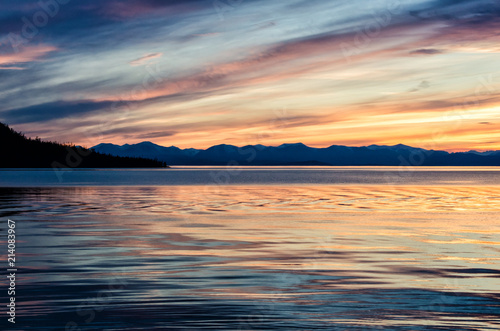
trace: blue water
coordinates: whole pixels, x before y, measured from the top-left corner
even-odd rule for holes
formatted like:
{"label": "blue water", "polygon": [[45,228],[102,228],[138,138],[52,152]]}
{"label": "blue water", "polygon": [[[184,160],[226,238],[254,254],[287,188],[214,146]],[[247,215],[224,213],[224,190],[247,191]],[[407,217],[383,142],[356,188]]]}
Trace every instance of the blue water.
{"label": "blue water", "polygon": [[[0,317],[0,328],[10,330],[360,330],[495,330],[500,329],[500,204],[499,172],[494,169],[436,168],[403,171],[396,168],[192,168],[157,170],[76,170],[65,173],[60,181],[52,171],[30,170],[0,171],[0,253],[6,262],[7,218],[16,221],[17,257],[16,326],[7,322],[7,313]],[[2,275],[1,292],[6,303],[6,278]],[[213,180],[223,175],[228,181]]]}
{"label": "blue water", "polygon": [[280,184],[284,185],[295,184],[441,184],[460,184],[483,185],[489,184],[500,185],[500,167],[256,167],[252,166],[232,167],[197,167],[180,166],[167,169],[64,169],[60,170],[48,169],[0,169],[0,186],[9,187],[64,186],[84,186],[121,185],[130,186],[143,185],[147,186],[168,185],[261,185]]}

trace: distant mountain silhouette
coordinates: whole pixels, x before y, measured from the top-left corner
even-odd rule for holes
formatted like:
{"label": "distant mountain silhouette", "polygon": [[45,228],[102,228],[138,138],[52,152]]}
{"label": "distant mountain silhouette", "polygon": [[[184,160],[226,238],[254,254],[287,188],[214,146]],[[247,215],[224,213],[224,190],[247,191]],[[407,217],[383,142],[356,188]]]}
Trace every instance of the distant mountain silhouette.
{"label": "distant mountain silhouette", "polygon": [[162,161],[131,156],[129,157],[124,157],[108,155],[84,148],[71,145],[64,145],[53,142],[44,142],[37,138],[33,139],[27,138],[22,134],[15,131],[4,124],[0,122],[0,168],[110,168],[160,167],[165,167],[166,163]]}
{"label": "distant mountain silhouette", "polygon": [[500,166],[500,151],[480,152],[475,151],[454,153],[416,148],[400,144],[393,146],[372,145],[364,147],[351,147],[334,145],[326,148],[312,148],[301,143],[291,144],[284,144],[276,147],[259,145],[251,145],[240,147],[225,144],[213,146],[207,149],[181,149],[175,146],[167,147],[160,146],[150,142],[143,142],[135,145],[126,144],[121,146],[112,144],[100,144],[92,147],[95,151],[119,156],[156,158],[171,165],[310,165],[355,166]]}

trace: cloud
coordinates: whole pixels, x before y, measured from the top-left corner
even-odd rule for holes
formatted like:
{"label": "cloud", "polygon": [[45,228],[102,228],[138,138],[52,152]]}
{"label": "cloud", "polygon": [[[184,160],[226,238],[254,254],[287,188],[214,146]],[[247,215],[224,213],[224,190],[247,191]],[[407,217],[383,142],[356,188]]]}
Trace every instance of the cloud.
{"label": "cloud", "polygon": [[12,109],[0,112],[0,118],[3,118],[7,123],[12,124],[42,122],[69,117],[77,117],[82,115],[112,107],[116,103],[108,101],[100,102],[95,102],[88,100],[83,100],[79,101],[59,101],[35,105],[22,108]]}
{"label": "cloud", "polygon": [[[167,80],[142,94],[140,98],[136,98],[132,100],[143,100],[154,99],[182,94],[209,93],[215,94],[219,91],[245,87],[249,87],[297,78],[304,76],[327,65],[331,68],[335,66],[345,67],[346,61],[341,46],[350,43],[355,49],[358,32],[352,32],[332,32],[310,35],[268,45],[249,51],[247,56],[235,61],[226,60],[201,69],[197,72],[186,75],[179,75]],[[399,22],[383,29],[376,39],[382,41],[376,44],[373,40],[365,46],[355,50],[349,60],[351,65],[366,60],[386,57],[397,56],[409,48],[418,47],[424,44],[443,42],[449,36],[453,43],[454,29],[447,26],[428,33],[417,39],[411,37],[418,25],[414,22]],[[417,48],[410,53],[430,55],[442,53],[442,49],[432,48]],[[414,91],[425,89],[428,85],[424,80]],[[383,42],[394,38],[399,41],[385,46]],[[109,99],[116,100],[119,95],[113,96],[109,95]],[[407,42],[405,38],[406,33],[409,37]],[[325,61],[320,60],[325,56]]]}
{"label": "cloud", "polygon": [[216,32],[210,32],[208,33],[200,33],[194,34],[194,36],[199,37],[214,37],[220,35],[220,33]]}
{"label": "cloud", "polygon": [[128,63],[133,66],[143,65],[150,61],[151,60],[156,58],[160,58],[163,54],[164,53],[152,53],[143,56]]}
{"label": "cloud", "polygon": [[108,0],[101,4],[102,1],[97,3],[102,7],[102,12],[110,17],[129,18],[140,16],[155,14],[156,15],[168,13],[171,14],[178,14],[201,9],[212,6],[212,2],[205,0],[171,0],[167,1],[161,0],[131,0],[126,2],[118,0]]}
{"label": "cloud", "polygon": [[0,66],[0,70],[22,70],[26,69],[24,67],[12,66]]}
{"label": "cloud", "polygon": [[410,52],[410,54],[423,55],[429,55],[442,54],[443,52],[442,50],[436,49],[418,49]]}
{"label": "cloud", "polygon": [[159,138],[172,136],[176,134],[176,132],[174,131],[166,132],[168,131],[161,131],[157,132],[153,132],[144,134],[137,135],[136,138],[140,139],[144,139]]}
{"label": "cloud", "polygon": [[430,83],[429,82],[424,80],[424,81],[421,82],[417,87],[410,90],[410,92],[416,92],[421,90],[426,89],[430,87]]}
{"label": "cloud", "polygon": [[420,4],[414,9],[409,11],[410,15],[421,20],[443,20],[458,23],[462,23],[468,21],[472,21],[477,24],[486,22],[499,15],[499,5],[497,1],[487,0],[434,0],[434,1],[427,3],[425,7]]}
{"label": "cloud", "polygon": [[19,65],[39,60],[51,52],[58,50],[56,47],[44,45],[39,45],[37,46],[31,46],[22,48],[19,52],[15,53],[8,53],[0,54],[0,68],[2,67],[9,70],[15,69],[19,70],[25,68]]}

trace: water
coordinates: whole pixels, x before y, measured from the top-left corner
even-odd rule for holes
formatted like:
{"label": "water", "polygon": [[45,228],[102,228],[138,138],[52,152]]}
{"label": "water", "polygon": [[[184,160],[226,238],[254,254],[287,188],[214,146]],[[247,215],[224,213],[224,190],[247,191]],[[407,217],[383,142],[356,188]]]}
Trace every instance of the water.
{"label": "water", "polygon": [[[16,327],[10,326],[5,313],[0,319],[2,329],[26,330],[317,330],[500,330],[500,178],[497,169],[447,168],[410,169],[384,168],[186,168],[171,170],[87,170],[64,173],[62,182],[50,170],[0,171],[0,207],[2,259],[6,260],[6,219],[16,220],[17,252]],[[3,294],[7,285],[3,275],[1,285]]]}
{"label": "water", "polygon": [[171,169],[8,169],[0,170],[0,186],[7,187],[68,186],[102,186],[117,185],[130,186],[193,185],[257,185],[324,184],[420,184],[426,185],[433,184],[500,185],[500,168],[496,167],[350,167],[262,167],[255,166],[227,167],[202,167],[177,166]]}

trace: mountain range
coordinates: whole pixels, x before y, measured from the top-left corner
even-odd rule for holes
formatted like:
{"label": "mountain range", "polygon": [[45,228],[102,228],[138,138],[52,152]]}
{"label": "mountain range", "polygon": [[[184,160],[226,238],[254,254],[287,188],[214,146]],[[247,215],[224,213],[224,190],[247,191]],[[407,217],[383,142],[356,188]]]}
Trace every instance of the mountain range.
{"label": "mountain range", "polygon": [[242,147],[223,144],[204,149],[181,149],[175,146],[165,147],[149,142],[143,142],[136,144],[115,145],[107,143],[103,143],[90,148],[98,152],[116,156],[139,157],[154,159],[165,162],[170,165],[320,165],[343,166],[500,166],[500,151],[479,152],[475,151],[450,153],[446,151],[430,150],[403,145],[387,146],[373,145],[362,147],[352,147],[335,145],[325,148],[316,148],[307,146],[301,143],[285,144],[278,146],[250,145]]}

